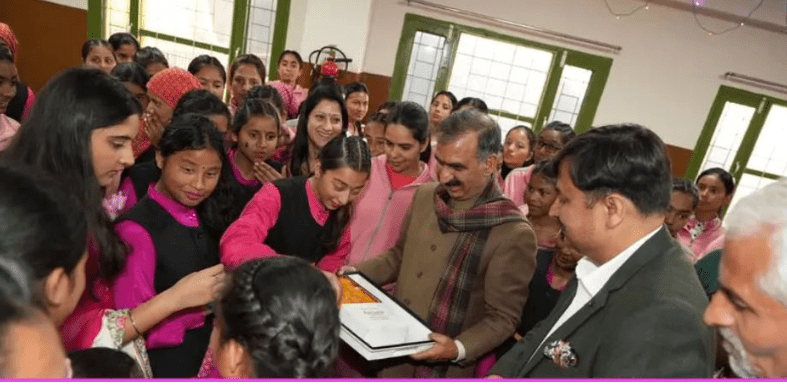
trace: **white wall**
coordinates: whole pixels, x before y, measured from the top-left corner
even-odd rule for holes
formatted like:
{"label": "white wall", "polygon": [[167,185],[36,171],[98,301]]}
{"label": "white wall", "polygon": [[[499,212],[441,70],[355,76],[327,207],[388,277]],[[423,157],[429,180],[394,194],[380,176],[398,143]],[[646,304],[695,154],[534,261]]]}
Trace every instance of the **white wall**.
{"label": "white wall", "polygon": [[[710,107],[721,83],[743,88],[738,84],[725,82],[721,77],[725,72],[731,71],[779,82],[787,82],[787,36],[745,27],[721,36],[709,36],[697,27],[690,13],[655,5],[632,16],[619,19],[610,14],[601,0],[429,0],[453,7],[622,46],[623,50],[618,54],[603,53],[484,24],[444,13],[408,5],[404,0],[375,0],[371,11],[371,28],[366,43],[366,54],[363,71],[388,76],[392,75],[405,13],[413,13],[493,30],[512,35],[614,58],[609,78],[594,121],[595,125],[610,123],[635,122],[649,127],[658,133],[668,144],[693,149],[704,124]],[[783,2],[769,1],[753,16],[768,15],[764,20],[784,23],[785,11]],[[712,4],[722,2],[722,10],[746,14],[751,3],[732,0],[715,0]],[[617,12],[629,11],[643,3],[632,0],[609,0]],[[719,28],[730,24],[701,17],[710,27]],[[756,92],[767,92],[754,88]]]}
{"label": "white wall", "polygon": [[352,61],[349,66],[350,71],[358,72],[363,68],[367,47],[365,38],[369,32],[369,27],[372,5],[372,0],[292,0],[286,45],[288,49],[296,49],[307,61],[309,53],[326,45],[334,45],[345,53]]}

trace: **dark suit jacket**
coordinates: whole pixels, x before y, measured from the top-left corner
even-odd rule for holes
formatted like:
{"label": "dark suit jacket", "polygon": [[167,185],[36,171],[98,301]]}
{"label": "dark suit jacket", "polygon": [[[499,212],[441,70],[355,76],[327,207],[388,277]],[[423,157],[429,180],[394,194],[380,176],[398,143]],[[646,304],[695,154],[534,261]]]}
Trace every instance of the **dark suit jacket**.
{"label": "dark suit jacket", "polygon": [[702,315],[708,303],[707,299],[692,266],[685,258],[681,249],[663,227],[630,257],[591,300],[544,341],[544,345],[557,340],[568,340],[578,359],[576,366],[563,369],[544,355],[541,342],[570,304],[577,290],[578,282],[575,277],[563,292],[551,314],[520,341],[497,363],[490,373],[506,377],[560,378],[583,377],[607,378],[626,377],[712,377],[715,353],[712,330],[703,324]]}

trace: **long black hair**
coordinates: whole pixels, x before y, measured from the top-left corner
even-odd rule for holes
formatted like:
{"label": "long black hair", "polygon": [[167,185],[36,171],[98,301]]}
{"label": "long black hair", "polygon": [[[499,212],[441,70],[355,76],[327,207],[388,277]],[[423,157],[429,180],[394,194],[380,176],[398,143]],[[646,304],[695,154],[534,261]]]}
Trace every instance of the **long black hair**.
{"label": "long black hair", "polygon": [[[321,150],[319,157],[322,172],[348,167],[354,171],[369,175],[371,168],[371,154],[366,143],[361,137],[355,136],[348,137],[340,135],[327,143]],[[324,255],[333,252],[337,247],[344,231],[352,217],[353,203],[349,202],[345,205],[330,212],[329,217],[325,225],[322,242],[322,251]]]}
{"label": "long black hair", "polygon": [[211,149],[215,151],[222,164],[221,171],[217,185],[213,192],[197,206],[197,212],[201,222],[212,236],[219,239],[228,226],[240,215],[240,207],[234,203],[240,193],[240,189],[235,182],[229,162],[225,151],[224,138],[215,125],[210,119],[203,115],[191,113],[186,113],[175,117],[165,130],[158,146],[158,151],[165,159],[174,153],[185,150],[194,150]]}
{"label": "long black hair", "polygon": [[80,68],[71,68],[57,75],[49,81],[38,95],[30,116],[7,149],[0,154],[0,158],[33,166],[45,171],[63,181],[67,181],[66,188],[70,193],[79,198],[80,205],[87,218],[89,236],[100,252],[100,272],[104,277],[112,278],[124,268],[127,251],[125,246],[114,231],[111,220],[102,206],[104,193],[95,175],[91,153],[91,136],[94,130],[116,125],[141,112],[141,106],[138,100],[129,94],[120,82],[98,69]]}
{"label": "long black hair", "polygon": [[4,162],[0,164],[0,209],[0,216],[3,220],[3,225],[0,229],[0,257],[16,260],[28,266],[33,280],[44,279],[57,268],[63,268],[66,273],[71,275],[87,249],[87,219],[76,197],[67,193],[61,183],[42,171],[21,165],[11,165]]}
{"label": "long black hair", "polygon": [[308,130],[308,117],[317,105],[324,100],[329,100],[337,102],[340,107],[342,118],[342,135],[347,130],[348,120],[348,114],[345,101],[338,87],[330,85],[318,86],[311,90],[310,94],[301,107],[301,112],[299,117],[295,140],[293,141],[289,169],[292,176],[299,176],[303,174],[301,169],[304,164],[308,165],[309,157],[309,148],[310,144]]}
{"label": "long black hair", "polygon": [[255,378],[313,378],[325,376],[338,353],[340,324],[335,292],[325,276],[300,258],[280,256],[247,262],[232,272],[228,289],[219,302],[218,319],[220,330],[219,341],[223,344],[231,339],[243,346],[252,362]]}

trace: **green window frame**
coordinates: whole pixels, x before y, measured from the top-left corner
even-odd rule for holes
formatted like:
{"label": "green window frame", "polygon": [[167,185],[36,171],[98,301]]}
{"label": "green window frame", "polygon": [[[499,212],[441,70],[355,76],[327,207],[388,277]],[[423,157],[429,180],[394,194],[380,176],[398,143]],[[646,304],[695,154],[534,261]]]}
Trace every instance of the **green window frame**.
{"label": "green window frame", "polygon": [[787,101],[770,96],[728,86],[722,84],[711,107],[703,129],[698,139],[693,154],[686,172],[686,177],[693,181],[696,180],[709,149],[717,126],[725,106],[728,102],[750,107],[756,110],[755,111],[738,148],[734,150],[735,154],[729,172],[734,176],[736,181],[741,181],[743,174],[750,174],[767,179],[778,180],[781,176],[747,167],[758,139],[771,109],[775,105],[787,108]]}
{"label": "green window frame", "polygon": [[[140,0],[130,0],[129,17],[130,33],[138,37],[144,36],[153,37],[167,41],[196,47],[228,55],[230,64],[241,54],[246,52],[246,44],[248,32],[248,21],[250,16],[251,4],[250,0],[233,0],[232,28],[229,47],[222,47],[206,43],[160,33],[139,28],[139,18]],[[267,66],[269,79],[274,79],[278,77],[277,68],[277,58],[285,48],[291,0],[276,0],[277,4],[270,55]],[[88,0],[88,39],[105,39],[106,0]]]}
{"label": "green window frame", "polygon": [[490,115],[505,117],[530,123],[536,132],[546,124],[557,95],[559,85],[564,65],[571,65],[592,71],[588,87],[577,117],[575,128],[576,132],[584,132],[591,127],[612,65],[613,59],[528,40],[484,29],[408,13],[405,16],[403,29],[398,47],[392,80],[390,97],[394,100],[402,100],[405,84],[416,32],[424,32],[445,37],[449,58],[440,63],[433,92],[447,89],[456,55],[461,33],[466,33],[486,38],[551,52],[553,57],[543,94],[534,118],[521,116],[506,111],[490,110]]}

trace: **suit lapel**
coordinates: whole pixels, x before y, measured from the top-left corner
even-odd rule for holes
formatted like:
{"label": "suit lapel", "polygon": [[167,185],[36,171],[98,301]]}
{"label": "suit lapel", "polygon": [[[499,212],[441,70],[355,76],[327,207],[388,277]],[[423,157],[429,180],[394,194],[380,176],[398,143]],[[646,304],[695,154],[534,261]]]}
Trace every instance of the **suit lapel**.
{"label": "suit lapel", "polygon": [[[581,308],[570,318],[566,321],[545,340],[544,337],[565,311],[573,300],[578,288],[578,280],[574,277],[570,284],[570,296],[566,293],[562,294],[556,307],[536,334],[528,343],[528,349],[524,351],[530,353],[532,358],[525,365],[520,374],[525,377],[544,357],[542,353],[542,340],[545,344],[557,340],[563,340],[584,324],[586,320],[604,307],[610,293],[620,288],[645,265],[656,256],[661,255],[672,246],[673,241],[667,232],[667,228],[663,227],[648,240],[615,272],[609,280],[591,300]],[[537,349],[538,351],[533,356],[533,351]]]}
{"label": "suit lapel", "polygon": [[530,371],[535,364],[541,359],[538,353],[534,354],[535,349],[540,349],[541,343],[546,335],[571,303],[576,293],[578,286],[578,282],[575,276],[570,281],[565,290],[561,294],[555,307],[543,322],[539,323],[537,328],[528,333],[524,338],[526,346],[522,351],[526,354],[523,368],[518,372],[523,375]]}

